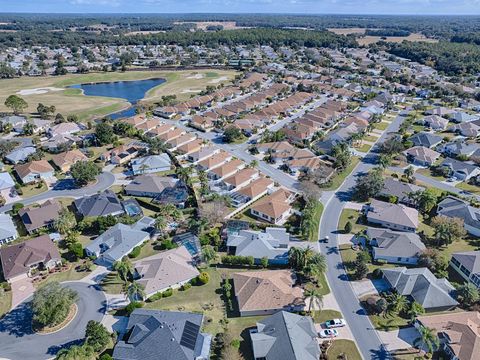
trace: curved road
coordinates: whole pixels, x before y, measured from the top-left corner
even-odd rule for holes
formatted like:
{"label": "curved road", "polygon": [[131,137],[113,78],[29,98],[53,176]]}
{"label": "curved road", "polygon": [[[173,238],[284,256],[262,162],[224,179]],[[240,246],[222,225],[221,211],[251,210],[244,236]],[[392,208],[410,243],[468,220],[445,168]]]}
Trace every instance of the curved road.
{"label": "curved road", "polygon": [[[392,358],[385,349],[377,333],[361,305],[347,277],[338,248],[337,236],[339,219],[346,202],[350,201],[352,197],[352,191],[357,177],[369,171],[375,164],[376,156],[370,151],[356,167],[340,187],[330,197],[326,202],[321,220],[319,232],[319,239],[323,239],[328,235],[330,239],[328,244],[319,243],[320,251],[326,256],[328,268],[327,277],[331,290],[337,301],[356,341],[363,358],[380,360]],[[382,143],[390,133],[397,131],[404,118],[397,116],[387,128],[371,150],[378,149],[378,144]]]}
{"label": "curved road", "polygon": [[52,189],[37,195],[14,202],[8,204],[0,208],[0,213],[2,213],[11,210],[14,203],[20,203],[27,205],[39,202],[53,198],[66,197],[70,197],[77,198],[86,195],[91,195],[107,189],[115,183],[115,176],[110,172],[102,172],[97,178],[97,183],[81,188],[77,188],[73,186],[73,181],[70,179],[59,180]]}
{"label": "curved road", "polygon": [[86,325],[89,320],[101,321],[103,319],[106,302],[105,295],[94,285],[81,282],[67,282],[62,284],[77,291],[79,296],[77,303],[78,309],[76,316],[67,327],[55,333],[42,335],[34,333],[31,328],[31,320],[32,314],[29,305],[30,299],[21,304],[5,316],[0,322],[0,359],[19,360],[40,360],[53,358],[58,351],[63,347],[72,345],[81,342],[84,336]]}

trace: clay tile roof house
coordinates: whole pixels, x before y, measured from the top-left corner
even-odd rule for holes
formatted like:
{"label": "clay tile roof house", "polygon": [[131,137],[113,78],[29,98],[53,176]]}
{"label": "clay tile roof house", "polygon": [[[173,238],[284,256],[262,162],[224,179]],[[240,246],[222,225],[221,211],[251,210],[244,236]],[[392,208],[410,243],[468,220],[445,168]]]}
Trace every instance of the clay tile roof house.
{"label": "clay tile roof house", "polygon": [[365,214],[368,222],[375,224],[394,230],[410,232],[415,232],[419,225],[418,212],[416,209],[400,204],[393,204],[373,199],[370,204],[364,205],[362,210]]}
{"label": "clay tile roof house", "polygon": [[209,177],[215,179],[213,180],[218,180],[228,176],[232,175],[242,168],[243,168],[247,165],[241,160],[237,159],[234,159],[220,166],[215,168],[209,173]]}
{"label": "clay tile roof house", "polygon": [[272,189],[274,185],[274,181],[265,177],[261,177],[251,182],[249,185],[248,185],[238,190],[237,193],[246,196],[248,201],[252,200],[267,193],[271,189]]}
{"label": "clay tile roof house", "polygon": [[256,147],[260,153],[265,153],[269,151],[274,152],[272,153],[287,151],[291,151],[295,149],[295,147],[288,142],[286,141],[280,141],[282,142],[278,142],[264,143],[256,145]]}
{"label": "clay tile roof house", "polygon": [[170,124],[163,124],[149,130],[146,134],[147,136],[152,137],[156,137],[165,134],[174,129],[175,129],[175,126]]}
{"label": "clay tile roof house", "polygon": [[232,159],[232,157],[230,154],[223,150],[220,151],[220,152],[199,162],[197,166],[204,170],[211,170],[219,166]]}
{"label": "clay tile roof house", "polygon": [[246,168],[239,171],[233,175],[224,179],[222,184],[226,189],[230,191],[247,185],[253,180],[259,176],[259,172],[255,169],[251,168]]}
{"label": "clay tile roof house", "polygon": [[440,345],[451,360],[478,360],[480,352],[480,313],[475,311],[450,314],[443,314],[427,316],[418,316],[415,326],[423,325],[428,328],[435,329],[440,340]]}
{"label": "clay tile roof house", "polygon": [[87,161],[88,157],[79,150],[75,149],[70,151],[58,154],[52,156],[52,162],[64,173],[68,172],[73,164],[79,161]]}
{"label": "clay tile roof house", "polygon": [[198,151],[202,148],[203,144],[203,140],[199,139],[197,139],[177,147],[176,151],[181,154],[185,154],[185,155],[193,153]]}
{"label": "clay tile roof house", "polygon": [[251,214],[263,220],[276,225],[282,225],[288,218],[291,214],[292,208],[289,203],[293,200],[294,194],[287,190],[282,188],[254,203],[250,209]]}
{"label": "clay tile roof house", "polygon": [[52,227],[55,220],[60,216],[59,214],[62,208],[60,204],[55,200],[48,200],[41,205],[37,207],[29,206],[31,207],[25,207],[19,210],[18,214],[20,217],[28,233],[31,234],[39,230],[44,228],[48,228]]}
{"label": "clay tile roof house", "polygon": [[150,119],[152,120],[148,120],[136,126],[136,130],[137,129],[144,132],[145,133],[150,131],[154,129],[158,126],[162,125],[161,121],[157,119]]}
{"label": "clay tile roof house", "polygon": [[291,311],[302,311],[305,305],[302,288],[294,286],[295,282],[293,273],[289,270],[268,270],[264,271],[254,271],[234,273],[232,276],[234,287],[234,292],[239,308],[240,316],[270,315],[282,310]]}
{"label": "clay tile roof house", "polygon": [[145,298],[148,298],[156,293],[165,291],[169,288],[177,288],[188,282],[199,275],[199,272],[194,265],[193,257],[183,245],[175,249],[165,251],[145,258],[134,263],[136,281],[143,286],[146,294]]}
{"label": "clay tile roof house", "polygon": [[202,131],[207,131],[207,132],[213,129],[214,127],[214,123],[213,119],[205,116],[194,115],[190,121],[189,125]]}
{"label": "clay tile roof house", "polygon": [[158,136],[158,138],[164,141],[168,141],[179,137],[184,134],[185,134],[185,130],[178,128],[173,129],[175,130],[171,130],[165,133]]}
{"label": "clay tile roof house", "polygon": [[137,115],[126,119],[120,120],[124,123],[125,123],[129,124],[135,127],[147,121],[147,119],[145,116],[141,115]]}
{"label": "clay tile roof house", "polygon": [[174,139],[172,139],[166,142],[167,146],[171,149],[174,150],[178,147],[186,144],[196,139],[196,136],[191,134],[188,134],[188,133]]}
{"label": "clay tile roof house", "polygon": [[38,161],[34,161],[24,164],[19,164],[14,167],[16,173],[23,184],[33,183],[42,180],[48,180],[54,177],[54,170],[52,166],[45,160],[40,160]]}
{"label": "clay tile roof house", "polygon": [[55,266],[61,262],[61,257],[58,250],[53,242],[48,235],[43,235],[27,241],[6,247],[0,248],[0,258],[4,277],[10,283],[23,278],[30,276],[33,269],[49,269]]}

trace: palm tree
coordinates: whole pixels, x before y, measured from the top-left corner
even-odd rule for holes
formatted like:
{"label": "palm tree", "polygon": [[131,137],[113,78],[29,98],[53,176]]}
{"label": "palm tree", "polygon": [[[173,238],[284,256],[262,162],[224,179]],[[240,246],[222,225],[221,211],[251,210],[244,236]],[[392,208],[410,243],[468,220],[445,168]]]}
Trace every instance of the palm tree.
{"label": "palm tree", "polygon": [[132,281],[128,287],[127,290],[127,297],[132,301],[137,301],[145,298],[146,294],[143,285],[135,281]]}
{"label": "palm tree", "polygon": [[167,222],[163,216],[158,216],[155,220],[154,226],[157,231],[163,232],[167,226]]}
{"label": "palm tree", "polygon": [[410,305],[410,310],[409,308],[408,313],[410,316],[413,323],[417,317],[417,316],[425,313],[425,310],[422,305],[415,301],[413,301]]}
{"label": "palm tree", "polygon": [[410,181],[410,180],[413,175],[415,171],[413,167],[412,166],[408,166],[404,171],[404,175],[405,175],[408,181]]}
{"label": "palm tree", "polygon": [[190,176],[192,172],[192,168],[190,167],[178,167],[176,173],[177,173],[177,177],[186,184],[189,184],[190,182]]}
{"label": "palm tree", "polygon": [[426,347],[428,349],[428,353],[432,354],[433,352],[439,348],[439,346],[440,342],[438,337],[434,330],[424,326],[425,325],[420,325],[417,330],[420,334],[420,337],[414,340],[414,346],[418,347],[422,345]]}
{"label": "palm tree", "polygon": [[320,311],[322,304],[323,306],[323,295],[320,291],[320,289],[312,284],[307,284],[307,285],[304,292],[305,298],[309,300],[308,311],[309,314],[313,313],[312,312],[312,308],[314,304],[318,306],[317,307]]}
{"label": "palm tree", "polygon": [[114,263],[113,266],[114,270],[118,273],[121,279],[126,283],[127,283],[129,279],[129,275],[133,273],[133,267],[129,260],[122,260]]}
{"label": "palm tree", "polygon": [[206,245],[202,247],[202,251],[203,261],[207,263],[208,264],[217,258],[217,254],[214,248],[210,245]]}
{"label": "palm tree", "polygon": [[402,295],[397,293],[392,293],[388,298],[389,306],[390,310],[396,314],[398,314],[403,311],[407,309],[408,303],[408,301],[406,297]]}
{"label": "palm tree", "polygon": [[71,212],[66,209],[62,209],[57,220],[55,220],[54,225],[55,229],[61,234],[66,234],[72,230],[75,227],[76,223],[75,215]]}
{"label": "palm tree", "polygon": [[319,276],[324,273],[327,269],[327,265],[325,256],[321,254],[316,253],[311,257],[306,265],[303,270],[303,271],[307,276],[318,279]]}

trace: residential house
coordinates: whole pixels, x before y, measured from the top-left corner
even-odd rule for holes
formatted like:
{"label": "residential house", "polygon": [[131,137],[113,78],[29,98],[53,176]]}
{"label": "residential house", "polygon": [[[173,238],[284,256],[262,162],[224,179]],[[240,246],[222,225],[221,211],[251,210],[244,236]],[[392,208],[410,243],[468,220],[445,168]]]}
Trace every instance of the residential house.
{"label": "residential house", "polygon": [[258,271],[240,272],[232,274],[234,292],[237,302],[239,308],[240,316],[247,316],[270,315],[282,310],[291,311],[300,311],[304,309],[305,305],[302,288],[295,286],[295,277],[291,270],[266,270],[264,271]]}
{"label": "residential house", "polygon": [[250,183],[246,186],[241,188],[230,195],[232,203],[236,208],[247,202],[258,199],[260,197],[266,194],[274,188],[274,183],[271,179],[261,176]]}
{"label": "residential house", "polygon": [[436,278],[428,268],[416,268],[396,267],[383,269],[383,278],[390,287],[395,290],[398,294],[406,296],[417,302],[427,311],[438,311],[449,310],[457,306],[458,302],[455,299],[455,289],[446,278]]}
{"label": "residential house", "polygon": [[184,130],[180,128],[176,128],[174,129],[169,131],[162,134],[158,136],[159,139],[165,142],[168,142],[181,136],[185,134],[186,133],[185,130]]}
{"label": "residential house", "polygon": [[447,158],[438,166],[443,167],[447,167],[450,171],[450,176],[458,179],[463,181],[467,181],[472,178],[480,174],[480,168],[478,165],[468,162],[461,161],[451,158]]}
{"label": "residential house", "polygon": [[468,251],[466,252],[461,252],[453,253],[450,262],[450,266],[466,281],[470,282],[480,289],[480,251]]}
{"label": "residential house", "polygon": [[174,150],[180,146],[184,145],[195,140],[197,137],[194,135],[190,134],[186,133],[188,134],[181,135],[181,136],[174,139],[172,139],[166,142],[166,145],[172,150]]}
{"label": "residential house", "polygon": [[63,153],[57,154],[52,156],[52,161],[58,169],[64,173],[66,173],[70,171],[71,166],[77,162],[82,161],[87,161],[88,157],[78,149],[74,149]]}
{"label": "residential house", "polygon": [[464,227],[467,232],[474,236],[480,237],[480,209],[472,206],[467,202],[452,196],[448,196],[440,202],[437,207],[437,214],[439,215],[446,216],[452,218],[461,218],[464,222]]}
{"label": "residential house", "polygon": [[455,110],[439,106],[432,109],[426,111],[425,113],[428,115],[436,115],[442,117],[455,113]]}
{"label": "residential house", "polygon": [[394,196],[399,202],[410,206],[415,205],[411,198],[410,199],[409,194],[419,191],[425,190],[425,188],[420,186],[396,180],[389,177],[384,179],[384,185],[382,190],[380,190],[379,196],[388,197]]}
{"label": "residential house", "polygon": [[440,153],[426,147],[420,146],[416,146],[403,151],[403,153],[407,158],[408,161],[416,165],[423,166],[432,166],[435,162],[440,156]]}
{"label": "residential house", "polygon": [[262,198],[251,206],[250,211],[252,215],[273,224],[278,225],[284,224],[291,214],[292,208],[290,204],[294,196],[291,192],[282,188],[273,193]]}
{"label": "residential house", "polygon": [[474,121],[470,122],[457,124],[448,129],[451,131],[460,134],[463,136],[470,138],[475,138],[479,136],[480,132],[480,124],[478,124],[478,121]]}
{"label": "residential house", "polygon": [[400,204],[396,204],[380,201],[373,199],[371,203],[363,206],[362,210],[365,215],[369,223],[376,224],[389,229],[410,232],[415,232],[419,225],[418,212],[416,209]]}
{"label": "residential house", "polygon": [[441,136],[430,133],[424,132],[420,132],[416,134],[415,134],[408,139],[416,146],[420,146],[428,148],[432,148],[440,144],[443,140]]}
{"label": "residential house", "polygon": [[449,118],[453,121],[457,123],[464,123],[468,122],[475,121],[479,120],[480,118],[478,115],[473,115],[462,111],[458,111],[450,115]]}
{"label": "residential house", "polygon": [[182,186],[180,180],[172,177],[163,177],[152,174],[143,175],[136,177],[127,185],[124,188],[126,195],[144,197],[149,197],[154,198],[158,196],[167,188]]}
{"label": "residential house", "polygon": [[145,150],[147,146],[145,144],[137,142],[133,142],[128,144],[119,146],[102,154],[100,158],[104,161],[112,163],[112,164],[121,165],[126,163],[138,156],[141,150]]}
{"label": "residential house", "polygon": [[427,315],[417,317],[415,327],[423,326],[430,329],[434,329],[440,341],[440,347],[444,352],[449,360],[477,360],[480,353],[480,313],[477,311],[470,311],[468,312],[457,312],[450,314]]}
{"label": "residential house", "polygon": [[127,225],[119,223],[110,228],[99,236],[87,246],[84,248],[87,256],[95,257],[97,263],[103,264],[110,266],[116,261],[120,260],[125,256],[126,256],[136,247],[141,245],[146,241],[150,239],[150,234],[155,220],[148,217],[144,217],[136,223],[132,225]]}
{"label": "residential house", "polygon": [[388,262],[386,263],[413,265],[417,264],[419,256],[426,248],[416,233],[401,232],[378,228],[374,228],[368,227],[365,234],[370,241],[370,245],[372,248],[373,259],[377,261],[380,260]]}
{"label": "residential house", "polygon": [[133,175],[145,174],[149,174],[171,170],[172,166],[170,157],[165,153],[158,155],[154,155],[133,159],[130,163],[132,169]]}
{"label": "residential house", "polygon": [[107,216],[109,215],[116,216],[120,215],[124,213],[124,209],[120,201],[117,196],[113,191],[109,190],[105,190],[104,192],[95,194],[77,199],[73,202],[76,212],[83,217],[90,217]]}
{"label": "residential house", "polygon": [[25,147],[21,147],[14,150],[9,153],[5,156],[5,160],[13,164],[16,164],[27,161],[28,157],[36,153],[36,147],[32,146],[27,146]]}
{"label": "residential house", "polygon": [[48,129],[48,133],[49,137],[54,137],[60,135],[64,136],[67,135],[73,135],[81,131],[82,131],[82,129],[77,123],[71,122],[65,122],[53,126]]}
{"label": "residential house", "polygon": [[229,235],[227,241],[227,248],[229,253],[239,256],[253,256],[258,264],[262,258],[267,258],[270,264],[283,265],[288,264],[288,255],[290,240],[290,235],[285,228],[266,228],[264,232],[251,230],[242,230],[237,234]]}
{"label": "residential house", "polygon": [[3,193],[10,192],[14,189],[15,185],[15,182],[11,176],[8,172],[0,172],[0,191],[5,192]]}
{"label": "residential house", "polygon": [[432,116],[427,116],[419,121],[427,127],[432,129],[434,130],[441,131],[445,130],[448,126],[449,120],[436,115],[430,115]]}
{"label": "residential house", "polygon": [[220,149],[214,146],[206,146],[201,148],[197,151],[188,154],[188,160],[192,162],[198,162],[206,159],[220,152]]}
{"label": "residential house", "polygon": [[48,235],[44,235],[16,244],[0,248],[0,259],[4,278],[10,283],[31,276],[32,270],[39,269],[50,269],[61,263],[62,260],[58,250],[53,242]]}
{"label": "residential house", "polygon": [[197,163],[197,167],[205,171],[214,169],[215,168],[224,164],[232,159],[232,156],[227,152],[223,150],[221,150],[221,151],[212,156],[209,157]]}
{"label": "residential house", "polygon": [[476,157],[480,158],[480,144],[473,142],[474,143],[463,141],[454,141],[447,143],[436,149],[439,151],[448,156],[454,157],[461,156],[465,156],[468,158],[472,157]]}
{"label": "residential house", "polygon": [[18,214],[28,233],[31,234],[41,229],[48,228],[52,228],[54,224],[55,220],[59,219],[61,208],[62,210],[60,203],[55,200],[48,200],[37,207],[31,206],[23,208],[19,210]]}
{"label": "residential house", "polygon": [[0,213],[0,246],[8,243],[18,238],[18,233],[15,225],[10,215],[6,213],[2,213],[1,215]]}
{"label": "residential house", "polygon": [[195,262],[192,256],[184,246],[162,252],[156,254],[134,262],[134,277],[139,284],[144,288],[146,299],[157,293],[162,292],[170,288],[175,289],[180,287],[199,275],[199,272],[195,266]]}
{"label": "residential house", "polygon": [[277,360],[319,360],[321,353],[318,340],[317,330],[311,317],[298,315],[283,311],[280,311],[256,323],[256,328],[250,331],[250,335],[252,346],[254,359]]}
{"label": "residential house", "polygon": [[240,170],[236,173],[228,177],[223,179],[221,183],[221,186],[228,191],[231,191],[245,186],[255,179],[259,177],[259,171],[253,168],[245,168]]}
{"label": "residential house", "polygon": [[23,133],[23,127],[27,124],[27,120],[24,116],[10,115],[12,116],[7,116],[0,119],[1,127],[2,125],[2,130],[7,126],[11,126],[11,129],[17,133]]}
{"label": "residential house", "polygon": [[[160,136],[174,130],[175,126],[171,124],[166,124],[158,125],[158,123],[155,123],[153,128],[152,128],[146,132],[146,136],[151,137],[151,138]],[[147,129],[144,126],[144,131],[150,128],[148,126]]]}
{"label": "residential house", "polygon": [[34,183],[43,180],[47,181],[51,180],[54,176],[54,170],[52,166],[45,160],[37,160],[39,161],[34,161],[24,164],[19,164],[14,167],[15,172],[22,183],[25,184]]}
{"label": "residential house", "polygon": [[176,152],[183,155],[187,155],[192,153],[197,152],[203,147],[203,140],[199,139],[196,139],[192,141],[184,144],[176,148]]}
{"label": "residential house", "polygon": [[237,159],[232,159],[231,161],[227,162],[220,166],[216,167],[209,172],[208,177],[213,180],[220,180],[224,178],[228,177],[234,174],[241,169],[245,168],[246,164],[241,160]]}
{"label": "residential house", "polygon": [[211,131],[215,127],[214,123],[214,119],[210,118],[211,117],[204,116],[194,115],[189,122],[190,126],[205,132]]}

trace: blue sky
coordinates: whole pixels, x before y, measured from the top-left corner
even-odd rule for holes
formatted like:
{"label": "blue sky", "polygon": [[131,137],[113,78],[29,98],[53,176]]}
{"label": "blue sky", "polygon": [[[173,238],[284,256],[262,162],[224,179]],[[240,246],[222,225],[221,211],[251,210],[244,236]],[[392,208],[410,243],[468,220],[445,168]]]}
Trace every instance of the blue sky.
{"label": "blue sky", "polygon": [[472,14],[480,14],[480,0],[0,0],[0,12],[87,13],[209,13],[295,13],[318,14],[324,13],[355,14]]}

